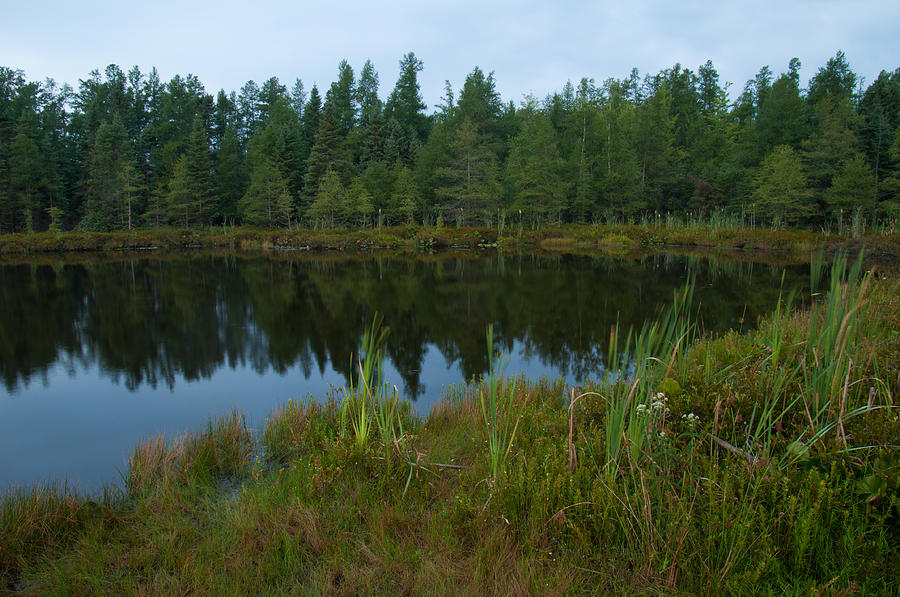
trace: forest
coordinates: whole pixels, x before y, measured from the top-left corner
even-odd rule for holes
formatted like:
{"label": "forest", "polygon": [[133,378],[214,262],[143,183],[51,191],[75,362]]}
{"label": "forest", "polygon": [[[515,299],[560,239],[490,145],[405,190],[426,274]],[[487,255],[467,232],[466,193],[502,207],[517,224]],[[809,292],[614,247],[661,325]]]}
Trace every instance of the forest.
{"label": "forest", "polygon": [[345,59],[338,64],[337,79],[327,89],[307,88],[299,77],[290,85],[273,76],[261,84],[249,80],[239,91],[208,93],[197,76],[190,74],[163,82],[155,68],[148,73],[111,65],[72,86],[29,81],[21,70],[0,66],[0,234],[52,230],[107,231],[171,227],[194,228],[241,225],[265,228],[362,228],[403,223],[449,226],[499,224],[507,219],[536,226],[568,222],[614,222],[674,213],[700,219],[726,214],[750,225],[822,228],[855,218],[873,222],[900,217],[900,68],[884,71],[868,85],[853,70],[840,50],[801,89],[800,61],[794,57],[779,76],[766,65],[736,95],[709,61],[694,71],[679,64],[644,77],[635,69],[623,79],[584,79],[544,98],[526,96],[517,104],[499,97],[494,74],[475,67],[457,91],[447,81],[441,103],[430,110],[424,103],[418,79],[424,63],[411,52],[399,59],[399,78],[382,102],[378,72],[368,59],[357,74]]}

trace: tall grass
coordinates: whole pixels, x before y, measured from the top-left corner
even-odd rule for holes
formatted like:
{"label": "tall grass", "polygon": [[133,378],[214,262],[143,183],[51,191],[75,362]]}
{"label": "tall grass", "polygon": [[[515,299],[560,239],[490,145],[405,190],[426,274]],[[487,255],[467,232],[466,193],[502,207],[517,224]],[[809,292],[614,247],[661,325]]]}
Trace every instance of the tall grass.
{"label": "tall grass", "polygon": [[861,314],[871,280],[871,272],[862,272],[863,256],[862,252],[851,265],[846,255],[838,253],[832,264],[829,288],[823,302],[810,311],[801,361],[802,375],[802,398],[807,427],[795,441],[785,458],[789,463],[804,456],[810,447],[824,440],[827,434],[835,431],[835,446],[847,448],[846,421],[871,411],[879,406],[876,402],[890,406],[890,396],[884,384],[870,378],[870,385],[863,384],[865,380],[854,376],[854,371],[866,371],[868,363],[858,361],[865,353],[859,350],[861,342],[875,333],[871,320]]}
{"label": "tall grass", "polygon": [[611,330],[604,385],[600,392],[607,404],[604,469],[609,477],[615,477],[619,471],[623,449],[627,446],[631,460],[639,459],[649,434],[663,427],[666,412],[665,395],[661,384],[672,372],[683,368],[684,350],[691,340],[694,329],[689,312],[693,298],[693,280],[691,279],[680,290],[675,292],[672,305],[657,319],[645,323],[637,335],[630,328],[626,333],[624,343],[620,343],[618,326]]}
{"label": "tall grass", "polygon": [[403,428],[399,395],[396,385],[392,389],[385,383],[383,374],[384,360],[383,344],[389,333],[389,329],[382,326],[382,315],[376,313],[370,326],[363,336],[361,355],[357,361],[358,376],[355,385],[352,380],[341,404],[340,417],[340,427],[343,432],[348,426],[354,446],[359,453],[365,452],[369,446],[373,435],[377,433],[386,464],[390,466],[393,454],[397,448],[404,433]]}
{"label": "tall grass", "polygon": [[522,413],[522,408],[517,409],[515,397],[516,391],[516,379],[503,379],[503,370],[505,366],[504,355],[500,353],[495,353],[493,345],[493,323],[487,327],[486,337],[489,365],[488,375],[477,395],[487,437],[489,463],[492,482],[496,482],[502,473],[504,464],[515,439]]}
{"label": "tall grass", "polygon": [[189,432],[169,445],[162,436],[153,437],[138,444],[129,460],[129,466],[125,481],[130,496],[142,495],[151,490],[167,489],[174,484],[185,484],[196,482],[208,484],[227,477],[240,478],[248,473],[252,461],[253,439],[242,414],[233,412],[208,423],[202,432]]}
{"label": "tall grass", "polygon": [[53,484],[24,489],[20,488],[12,489],[2,494],[0,501],[0,590],[15,587],[19,573],[27,560],[63,545],[73,542],[88,520],[99,515],[103,517],[112,516],[118,500],[116,492],[108,489],[104,491],[97,501],[86,501],[64,484]]}

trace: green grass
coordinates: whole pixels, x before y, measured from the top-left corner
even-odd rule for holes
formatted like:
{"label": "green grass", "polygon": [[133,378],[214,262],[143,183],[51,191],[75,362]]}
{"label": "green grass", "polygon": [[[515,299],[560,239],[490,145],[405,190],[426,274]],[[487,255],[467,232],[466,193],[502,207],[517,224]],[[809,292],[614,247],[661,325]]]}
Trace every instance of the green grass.
{"label": "green grass", "polygon": [[607,372],[587,388],[570,388],[560,381],[503,378],[488,335],[492,366],[485,380],[443,389],[443,398],[426,419],[416,419],[402,403],[384,409],[383,431],[373,413],[396,393],[388,391],[377,400],[380,329],[373,325],[357,360],[362,380],[355,389],[369,388],[367,442],[361,447],[349,421],[360,413],[335,400],[290,402],[272,413],[258,439],[234,413],[172,444],[153,438],[135,448],[123,493],[91,498],[54,487],[12,491],[0,503],[0,589],[20,594],[422,594],[554,595],[571,594],[896,594],[900,546],[900,408],[900,287],[837,258],[821,295],[804,311],[782,306],[748,334],[701,335],[690,317],[689,289],[678,295],[673,308],[637,332],[613,332]]}

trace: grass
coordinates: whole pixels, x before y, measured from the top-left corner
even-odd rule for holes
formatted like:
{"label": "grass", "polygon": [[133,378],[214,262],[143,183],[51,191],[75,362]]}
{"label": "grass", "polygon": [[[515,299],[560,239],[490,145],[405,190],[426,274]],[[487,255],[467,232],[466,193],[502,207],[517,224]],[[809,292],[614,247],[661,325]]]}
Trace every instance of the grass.
{"label": "grass", "polygon": [[[606,369],[595,383],[575,389],[558,380],[505,379],[488,331],[491,366],[486,379],[444,389],[443,398],[425,420],[412,417],[402,404],[377,409],[397,396],[378,377],[382,331],[375,324],[364,339],[354,392],[367,395],[369,433],[363,446],[349,420],[361,420],[350,400],[289,402],[271,415],[257,441],[236,412],[171,444],[154,438],[135,448],[123,492],[92,499],[57,487],[12,491],[0,500],[0,588],[12,594],[496,594],[896,594],[900,546],[900,418],[896,398],[900,385],[900,289],[896,281],[861,271],[845,259],[836,259],[829,273],[816,276],[824,291],[800,311],[786,300],[752,332],[704,336],[691,319],[689,286],[673,300],[673,307],[637,332],[614,331]],[[374,413],[386,414],[381,427]]]}

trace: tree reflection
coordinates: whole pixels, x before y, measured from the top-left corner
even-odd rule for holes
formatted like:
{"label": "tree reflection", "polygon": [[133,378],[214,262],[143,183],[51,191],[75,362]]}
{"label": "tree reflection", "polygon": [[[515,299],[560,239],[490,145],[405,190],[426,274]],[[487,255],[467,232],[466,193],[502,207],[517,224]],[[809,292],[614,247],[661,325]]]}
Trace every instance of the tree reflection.
{"label": "tree reflection", "polygon": [[[704,327],[711,331],[749,325],[776,304],[783,268],[745,262],[663,255],[634,260],[570,255],[395,257],[234,256],[199,253],[175,257],[160,256],[109,263],[73,265],[3,265],[0,274],[0,374],[9,393],[43,375],[56,363],[92,365],[132,390],[143,384],[173,386],[179,376],[189,381],[210,377],[224,367],[250,366],[255,372],[283,374],[298,365],[306,376],[329,365],[349,379],[362,334],[377,310],[391,330],[385,352],[403,379],[405,394],[415,399],[422,391],[421,369],[429,346],[437,347],[449,367],[458,365],[466,379],[488,370],[483,341],[485,326],[494,322],[496,345],[510,351],[516,342],[528,356],[536,356],[560,372],[582,379],[597,375],[604,368],[604,353],[612,325],[639,326],[666,305],[691,270],[696,276],[696,298]],[[787,267],[787,287],[805,280],[806,266]]]}

